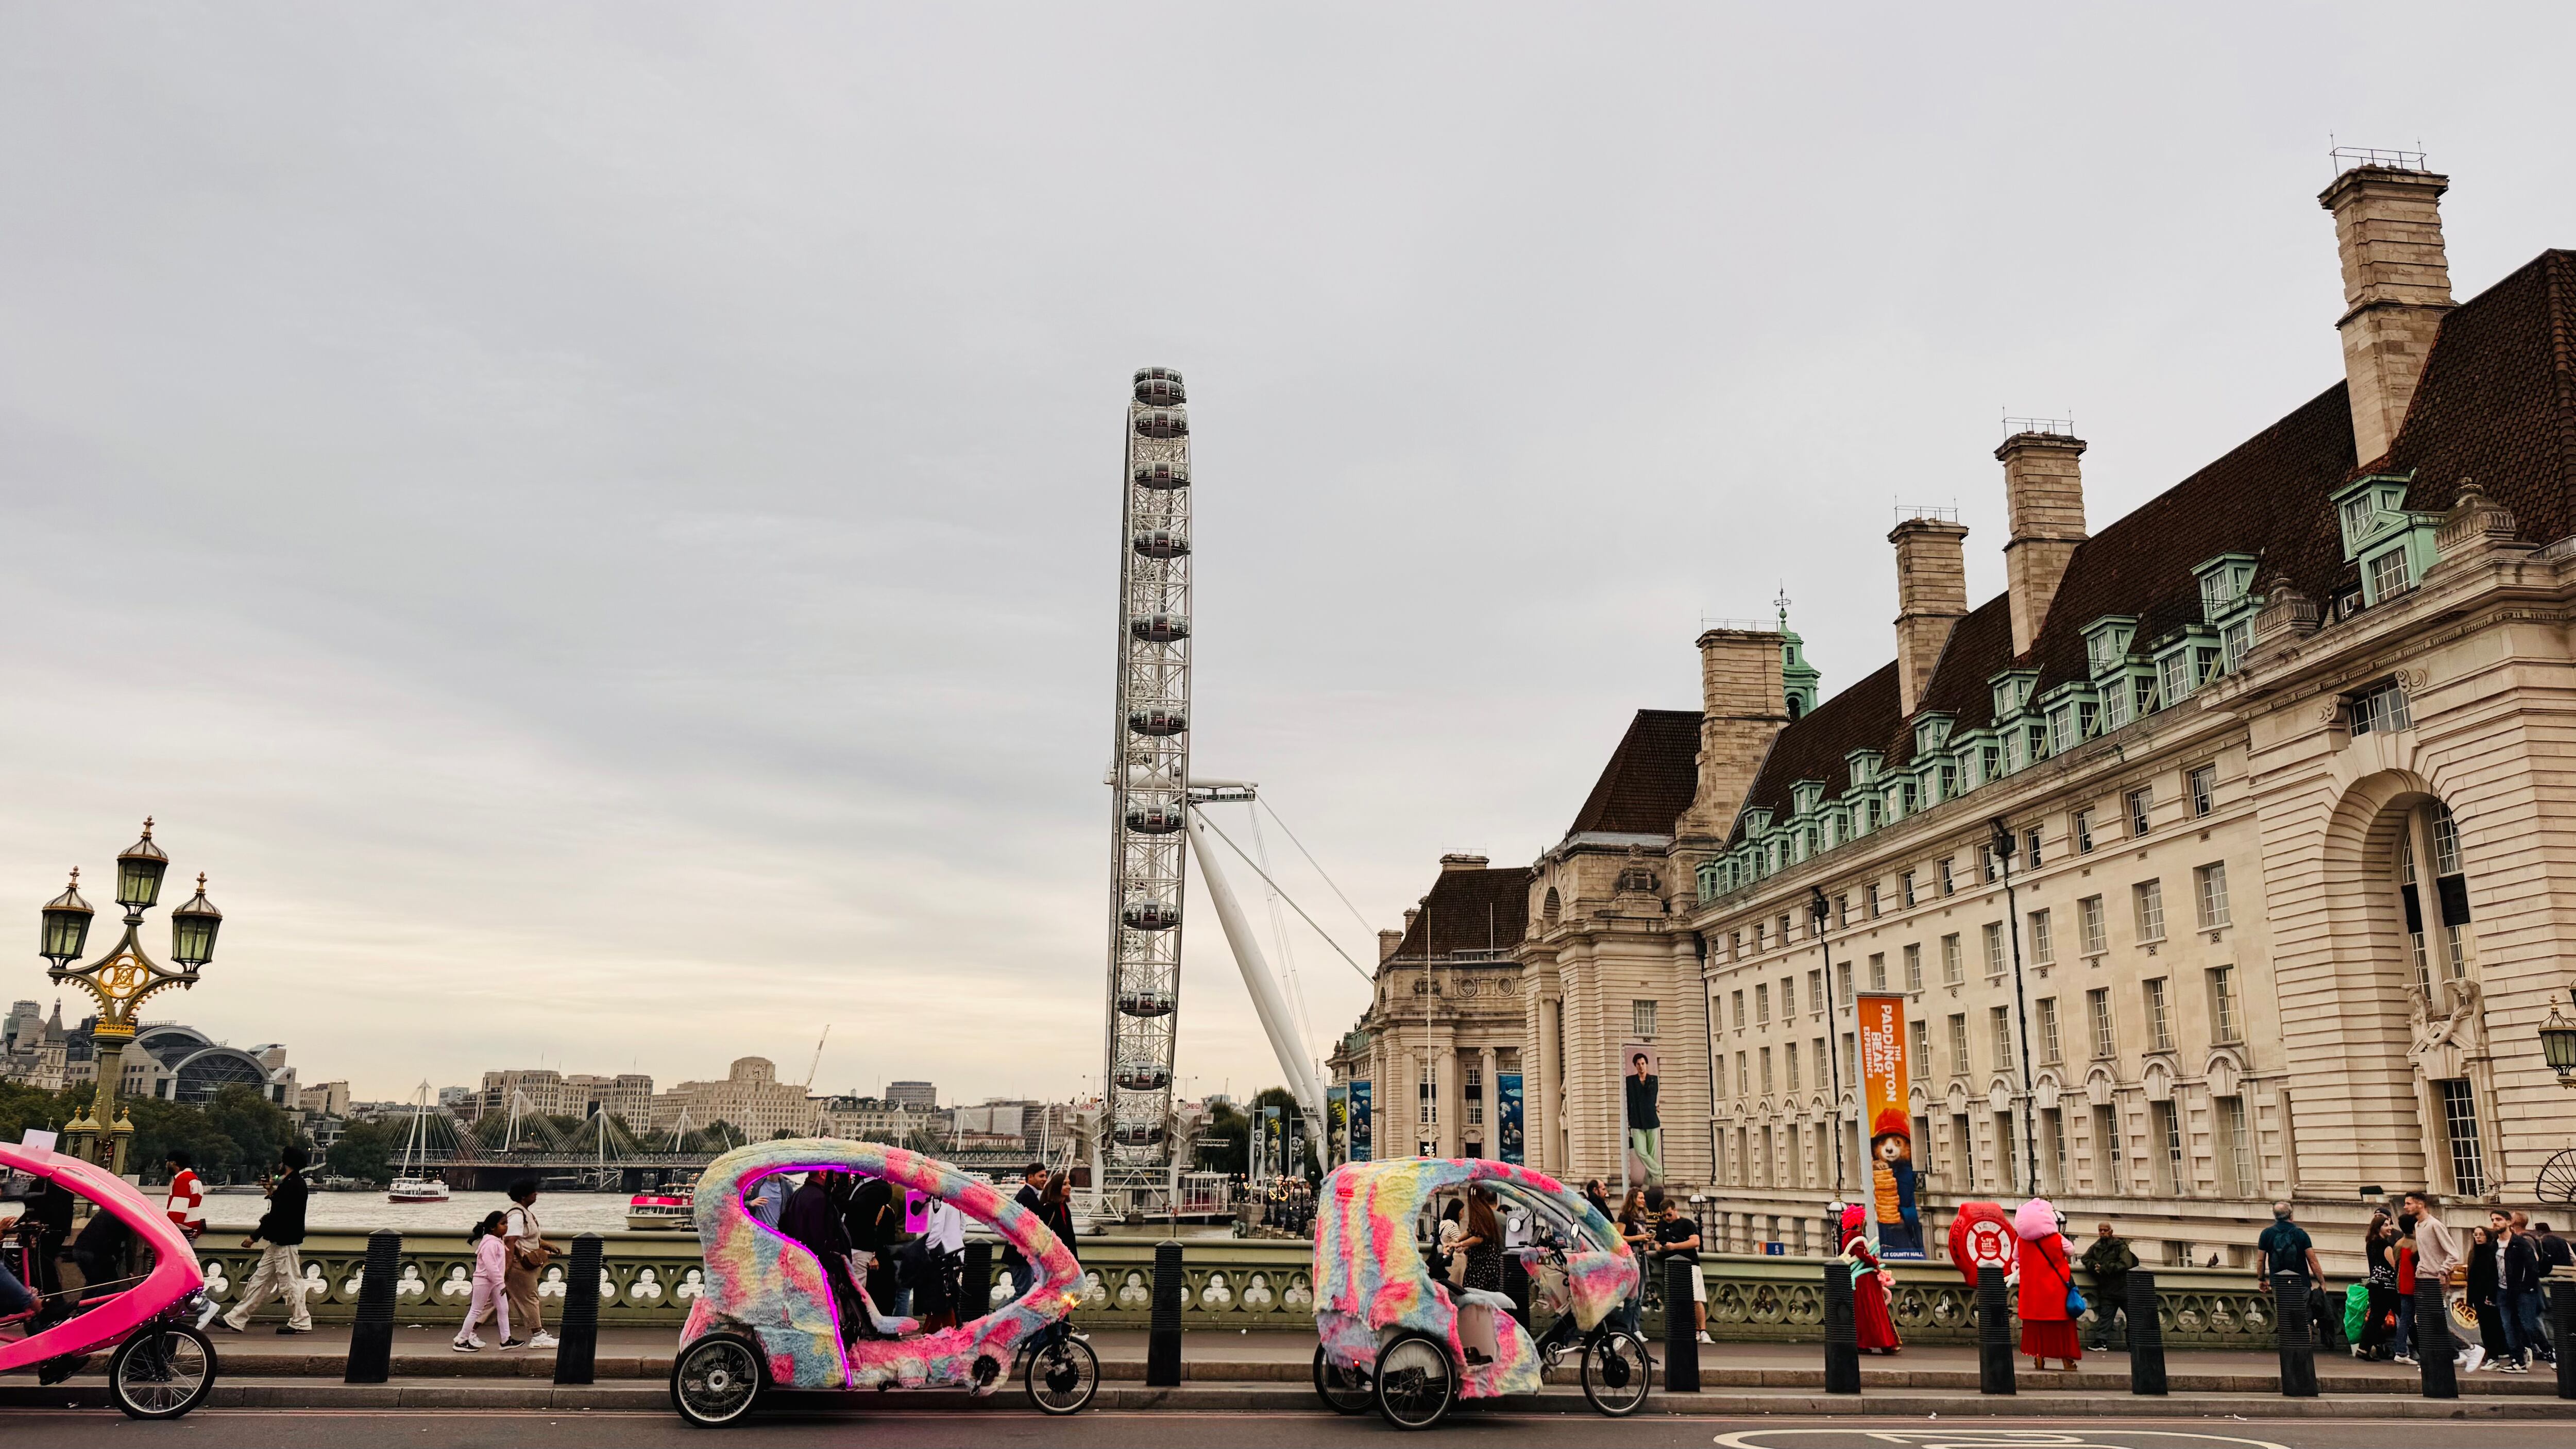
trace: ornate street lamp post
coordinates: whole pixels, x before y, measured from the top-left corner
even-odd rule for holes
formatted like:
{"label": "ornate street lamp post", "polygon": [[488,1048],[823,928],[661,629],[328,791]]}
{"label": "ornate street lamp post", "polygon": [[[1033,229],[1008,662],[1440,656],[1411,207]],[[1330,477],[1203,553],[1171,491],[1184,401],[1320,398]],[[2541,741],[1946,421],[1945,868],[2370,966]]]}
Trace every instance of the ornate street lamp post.
{"label": "ornate street lamp post", "polygon": [[[2576,1025],[2562,1016],[2554,1003],[2548,1019],[2539,1030],[2545,1060],[2555,1073],[2561,1086],[2576,1087]],[[2571,997],[2576,997],[2576,990],[2571,990]]]}
{"label": "ornate street lamp post", "polygon": [[113,950],[84,966],[69,965],[80,956],[94,912],[77,891],[78,869],[74,869],[70,888],[43,907],[40,954],[53,963],[48,976],[55,983],[71,982],[88,991],[99,1005],[92,1035],[98,1074],[91,1105],[78,1111],[64,1131],[64,1149],[123,1175],[133,1127],[128,1116],[117,1109],[125,1045],[134,1038],[143,1002],[173,985],[191,989],[212,954],[222,915],[206,898],[202,873],[195,896],[172,912],[172,959],[180,969],[171,970],[150,959],[138,939],[145,912],[156,904],[169,860],[152,841],[152,820],[146,819],[141,839],[118,856],[117,904],[126,907],[124,935]]}
{"label": "ornate street lamp post", "polygon": [[2007,905],[2006,925],[2011,944],[2021,1082],[2021,1123],[2025,1140],[2023,1152],[2026,1196],[2038,1197],[2039,1189],[2036,1167],[2035,1098],[2029,1047],[2027,998],[2019,936],[2019,918],[2011,874],[2015,845],[2013,833],[1999,816],[1990,821],[1991,847],[1998,859]]}

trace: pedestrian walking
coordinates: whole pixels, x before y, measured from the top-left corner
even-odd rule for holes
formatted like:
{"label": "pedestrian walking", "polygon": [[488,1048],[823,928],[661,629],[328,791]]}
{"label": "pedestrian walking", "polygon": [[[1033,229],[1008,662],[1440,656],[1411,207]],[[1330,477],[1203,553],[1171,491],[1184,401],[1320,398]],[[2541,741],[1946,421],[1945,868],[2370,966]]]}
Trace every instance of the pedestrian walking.
{"label": "pedestrian walking", "polygon": [[[2415,1278],[2428,1274],[2444,1287],[2446,1306],[2454,1270],[2462,1266],[2463,1258],[2457,1237],[2438,1214],[2434,1197],[2429,1191],[2410,1191],[2404,1197],[2404,1206],[2411,1219]],[[2411,1281],[2402,1294],[2400,1309],[2400,1341],[2403,1348],[2412,1350],[2413,1296]],[[2469,1371],[2474,1371],[2485,1355],[2482,1345],[2467,1345],[2461,1356]]]}
{"label": "pedestrian walking", "polygon": [[[2554,1231],[2551,1224],[2544,1222],[2533,1227],[2534,1245],[2542,1279],[2576,1275],[2576,1251]],[[2555,1342],[2555,1327],[2544,1313],[2540,1341],[2544,1357],[2554,1364],[2558,1353],[2564,1347]]]}
{"label": "pedestrian walking", "polygon": [[265,1243],[259,1263],[232,1312],[217,1320],[234,1333],[246,1332],[249,1319],[273,1290],[286,1300],[289,1320],[276,1330],[280,1335],[309,1332],[313,1325],[305,1302],[306,1286],[299,1251],[305,1236],[308,1185],[302,1171],[310,1158],[303,1146],[290,1144],[281,1151],[282,1171],[270,1185],[267,1208],[251,1234],[242,1241],[244,1249]]}
{"label": "pedestrian walking", "polygon": [[497,1328],[505,1344],[512,1339],[506,1281],[507,1249],[503,1233],[507,1214],[495,1209],[470,1231],[468,1243],[475,1255],[469,1311],[451,1346],[458,1352],[476,1352],[487,1346],[474,1331],[484,1319],[497,1315]]}
{"label": "pedestrian walking", "polygon": [[1647,1196],[1644,1187],[1632,1187],[1622,1205],[1617,1221],[1621,1237],[1642,1268],[1638,1287],[1621,1308],[1624,1325],[1629,1332],[1642,1336],[1642,1310],[1647,1284],[1654,1268],[1655,1224],[1646,1206]]}
{"label": "pedestrian walking", "polygon": [[2080,1262],[2094,1280],[2093,1342],[2084,1346],[2107,1352],[2113,1349],[2112,1327],[2115,1316],[2120,1320],[2119,1348],[2125,1351],[2129,1325],[2127,1318],[2127,1274],[2140,1263],[2128,1242],[2117,1235],[2113,1223],[2103,1222],[2097,1226],[2097,1238],[2087,1248]]}
{"label": "pedestrian walking", "polygon": [[786,1200],[795,1185],[787,1174],[774,1173],[757,1180],[752,1186],[746,1199],[746,1208],[752,1217],[774,1230],[779,1227]]}
{"label": "pedestrian walking", "polygon": [[504,1286],[512,1321],[528,1333],[523,1344],[505,1336],[502,1347],[550,1348],[557,1346],[557,1338],[544,1331],[538,1286],[541,1272],[560,1252],[545,1240],[535,1206],[540,1191],[537,1181],[525,1177],[513,1183],[507,1191],[513,1206],[505,1211],[503,1233],[506,1252]]}
{"label": "pedestrian walking", "polygon": [[165,1164],[171,1175],[164,1209],[172,1222],[193,1245],[205,1228],[202,1207],[202,1183],[193,1169],[193,1156],[184,1149],[171,1149],[165,1156]]}
{"label": "pedestrian walking", "polygon": [[[1037,1279],[1036,1267],[1006,1237],[1003,1261],[1004,1267],[1013,1285],[1012,1301],[1024,1298],[1035,1286]],[[1016,1205],[1043,1218],[1043,1192],[1048,1173],[1043,1163],[1031,1162],[1022,1172],[1022,1185],[1015,1197]]]}
{"label": "pedestrian walking", "polygon": [[2375,1212],[2364,1238],[2365,1277],[2363,1284],[2366,1303],[2361,1331],[2353,1344],[2354,1357],[2366,1360],[2384,1359],[2395,1332],[2398,1305],[2397,1234],[2395,1223],[2385,1212]]}
{"label": "pedestrian walking", "polygon": [[2538,1252],[2527,1231],[2528,1216],[2497,1211],[2490,1211],[2491,1230],[2500,1236],[2498,1306],[2509,1348],[2525,1372],[2538,1360],[2553,1361],[2541,1333],[2540,1265]]}
{"label": "pedestrian walking", "polygon": [[2469,1252],[2466,1264],[2466,1298],[2477,1322],[2483,1362],[2469,1365],[2470,1371],[2489,1366],[2500,1372],[2523,1372],[2497,1302],[2502,1244],[2489,1227],[2480,1226],[2469,1229]]}

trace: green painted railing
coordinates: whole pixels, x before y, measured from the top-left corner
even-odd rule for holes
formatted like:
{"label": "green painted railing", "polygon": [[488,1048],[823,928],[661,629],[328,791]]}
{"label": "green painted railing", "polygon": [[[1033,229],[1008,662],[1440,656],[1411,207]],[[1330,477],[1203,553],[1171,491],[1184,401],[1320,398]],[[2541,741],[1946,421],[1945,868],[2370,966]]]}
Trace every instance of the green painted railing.
{"label": "green painted railing", "polygon": [[[1312,1250],[1304,1243],[1204,1238],[1185,1242],[1184,1328],[1274,1330],[1313,1332]],[[1821,1341],[1825,1261],[1809,1258],[1709,1254],[1705,1262],[1711,1337],[1732,1341]],[[604,1325],[677,1327],[704,1286],[704,1268],[695,1239],[684,1233],[605,1232],[600,1317]],[[2157,1269],[2160,1313],[2168,1343],[2178,1347],[2271,1348],[2274,1323],[2271,1301],[2249,1273],[2185,1269]],[[1089,1326],[1142,1328],[1149,1325],[1153,1247],[1151,1239],[1085,1239],[1078,1245],[1088,1282],[1076,1319]],[[399,1323],[460,1320],[471,1295],[472,1257],[460,1235],[406,1236],[397,1296]],[[1955,1268],[1940,1264],[1898,1265],[1891,1308],[1902,1335],[1912,1342],[1973,1342],[1973,1294]],[[308,1309],[323,1322],[353,1318],[368,1239],[356,1232],[316,1232],[302,1246]],[[209,1234],[199,1249],[211,1296],[229,1307],[258,1265],[258,1251],[237,1248],[236,1239]],[[556,1321],[569,1291],[568,1262],[558,1261],[540,1279],[547,1320]],[[994,1300],[1007,1297],[1008,1281],[995,1264]],[[1647,1314],[1648,1332],[1660,1333],[1660,1314]],[[2077,1283],[2091,1294],[2090,1278],[2078,1270]],[[273,1299],[262,1316],[282,1313]]]}

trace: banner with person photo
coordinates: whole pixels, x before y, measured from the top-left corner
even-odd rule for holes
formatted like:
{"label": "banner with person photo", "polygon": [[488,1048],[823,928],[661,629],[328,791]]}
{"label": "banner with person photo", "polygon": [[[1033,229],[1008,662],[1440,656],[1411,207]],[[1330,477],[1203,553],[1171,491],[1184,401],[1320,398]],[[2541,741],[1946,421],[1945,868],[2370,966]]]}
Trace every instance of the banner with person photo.
{"label": "banner with person photo", "polygon": [[1659,1184],[1663,1178],[1661,1158],[1662,1126],[1660,1119],[1660,1055],[1651,1043],[1630,1041],[1621,1044],[1616,1060],[1621,1077],[1621,1135],[1622,1187]]}

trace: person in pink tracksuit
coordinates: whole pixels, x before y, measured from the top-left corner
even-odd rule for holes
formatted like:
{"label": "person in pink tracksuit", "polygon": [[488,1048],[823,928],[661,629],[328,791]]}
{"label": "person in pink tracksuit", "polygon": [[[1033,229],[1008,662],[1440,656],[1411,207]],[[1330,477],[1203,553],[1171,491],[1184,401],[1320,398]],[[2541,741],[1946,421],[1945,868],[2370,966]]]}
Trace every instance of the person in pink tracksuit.
{"label": "person in pink tracksuit", "polygon": [[505,1214],[495,1210],[475,1228],[469,1239],[477,1258],[472,1277],[472,1296],[468,1314],[452,1346],[458,1352],[474,1352],[486,1346],[474,1330],[487,1315],[496,1316],[505,1347],[510,1337],[509,1311],[505,1289],[506,1249],[501,1231]]}

